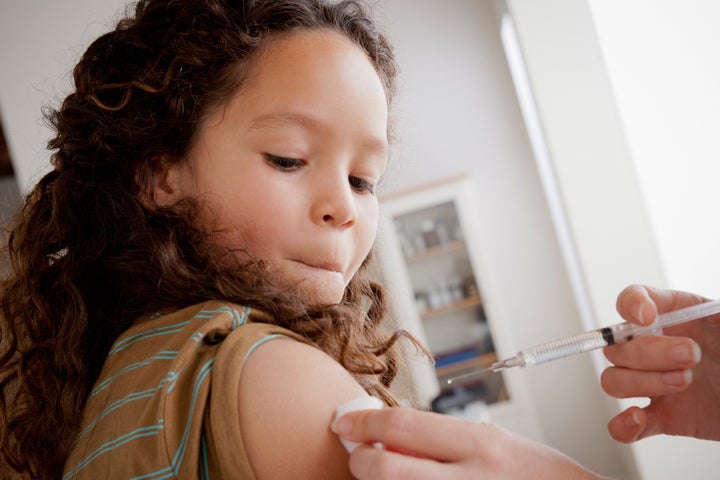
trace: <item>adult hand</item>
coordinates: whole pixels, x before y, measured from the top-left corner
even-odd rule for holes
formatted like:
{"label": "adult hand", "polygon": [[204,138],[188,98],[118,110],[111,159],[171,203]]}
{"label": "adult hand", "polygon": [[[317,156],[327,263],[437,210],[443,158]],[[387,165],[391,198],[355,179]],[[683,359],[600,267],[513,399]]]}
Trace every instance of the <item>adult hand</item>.
{"label": "adult hand", "polygon": [[[630,407],[612,419],[608,426],[610,434],[618,441],[627,443],[656,434],[680,435],[705,439],[720,440],[720,335],[720,314],[708,318],[690,322],[665,329],[664,336],[638,338],[626,343],[607,347],[604,354],[614,366],[604,370],[601,379],[602,389],[616,398],[649,397],[651,402],[644,408]],[[704,297],[694,294],[635,285],[627,288],[618,296],[617,310],[626,321],[648,326],[659,314],[707,301]]]}
{"label": "adult hand", "polygon": [[[459,479],[474,478],[515,479],[521,478],[548,479],[596,480],[600,478],[557,451],[519,436],[492,424],[469,422],[449,416],[406,408],[387,408],[379,410],[368,410],[353,412],[345,415],[335,425],[336,432],[343,438],[364,444],[354,450],[350,457],[350,470],[357,479],[410,479],[417,480],[447,478]],[[384,448],[376,448],[371,445],[379,441]]]}

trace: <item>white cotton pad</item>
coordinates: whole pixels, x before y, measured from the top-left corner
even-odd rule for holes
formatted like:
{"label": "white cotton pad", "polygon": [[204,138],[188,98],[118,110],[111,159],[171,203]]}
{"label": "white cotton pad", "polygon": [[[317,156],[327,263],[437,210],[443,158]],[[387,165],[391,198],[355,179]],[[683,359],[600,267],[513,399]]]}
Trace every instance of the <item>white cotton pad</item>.
{"label": "white cotton pad", "polygon": [[[337,407],[333,421],[333,427],[339,418],[348,413],[354,411],[376,409],[382,409],[385,405],[380,399],[370,396],[364,396],[349,401]],[[351,453],[360,445],[359,443],[350,441],[340,438],[341,442],[348,452]]]}

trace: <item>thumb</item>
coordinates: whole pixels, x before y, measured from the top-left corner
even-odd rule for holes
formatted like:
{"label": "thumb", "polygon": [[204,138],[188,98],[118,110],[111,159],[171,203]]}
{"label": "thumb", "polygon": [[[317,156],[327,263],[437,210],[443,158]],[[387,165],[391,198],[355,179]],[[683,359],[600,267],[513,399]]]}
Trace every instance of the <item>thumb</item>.
{"label": "thumb", "polygon": [[631,443],[641,438],[647,423],[647,416],[644,410],[638,407],[630,407],[613,418],[608,424],[608,430],[613,439],[622,443]]}

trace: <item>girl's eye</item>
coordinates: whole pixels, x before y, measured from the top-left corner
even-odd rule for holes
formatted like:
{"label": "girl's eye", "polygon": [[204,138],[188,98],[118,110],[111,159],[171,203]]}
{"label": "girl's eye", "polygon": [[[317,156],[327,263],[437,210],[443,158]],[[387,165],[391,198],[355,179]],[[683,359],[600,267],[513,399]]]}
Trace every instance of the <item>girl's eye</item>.
{"label": "girl's eye", "polygon": [[360,193],[366,193],[375,194],[375,185],[359,177],[351,176],[349,178],[349,182],[352,188]]}
{"label": "girl's eye", "polygon": [[288,158],[267,153],[263,155],[265,155],[266,161],[270,164],[275,168],[282,171],[293,171],[305,165],[305,163],[302,159]]}

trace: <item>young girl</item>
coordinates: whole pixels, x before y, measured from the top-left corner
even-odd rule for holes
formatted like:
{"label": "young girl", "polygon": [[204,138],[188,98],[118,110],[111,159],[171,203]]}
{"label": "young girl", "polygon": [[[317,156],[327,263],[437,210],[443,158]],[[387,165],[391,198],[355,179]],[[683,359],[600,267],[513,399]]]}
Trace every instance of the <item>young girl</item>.
{"label": "young girl", "polygon": [[0,449],[4,476],[38,478],[348,478],[347,453],[329,427],[336,406],[369,393],[394,406],[397,402],[388,389],[397,372],[396,342],[404,332],[384,332],[380,325],[385,309],[382,290],[365,275],[376,230],[378,206],[375,190],[388,158],[388,104],[393,95],[396,67],[391,49],[362,6],[353,1],[332,4],[319,0],[140,0],[134,12],[89,47],[74,71],[74,90],[50,117],[56,133],[50,144],[53,169],[32,189],[10,233],[7,250],[13,271],[2,282]]}

